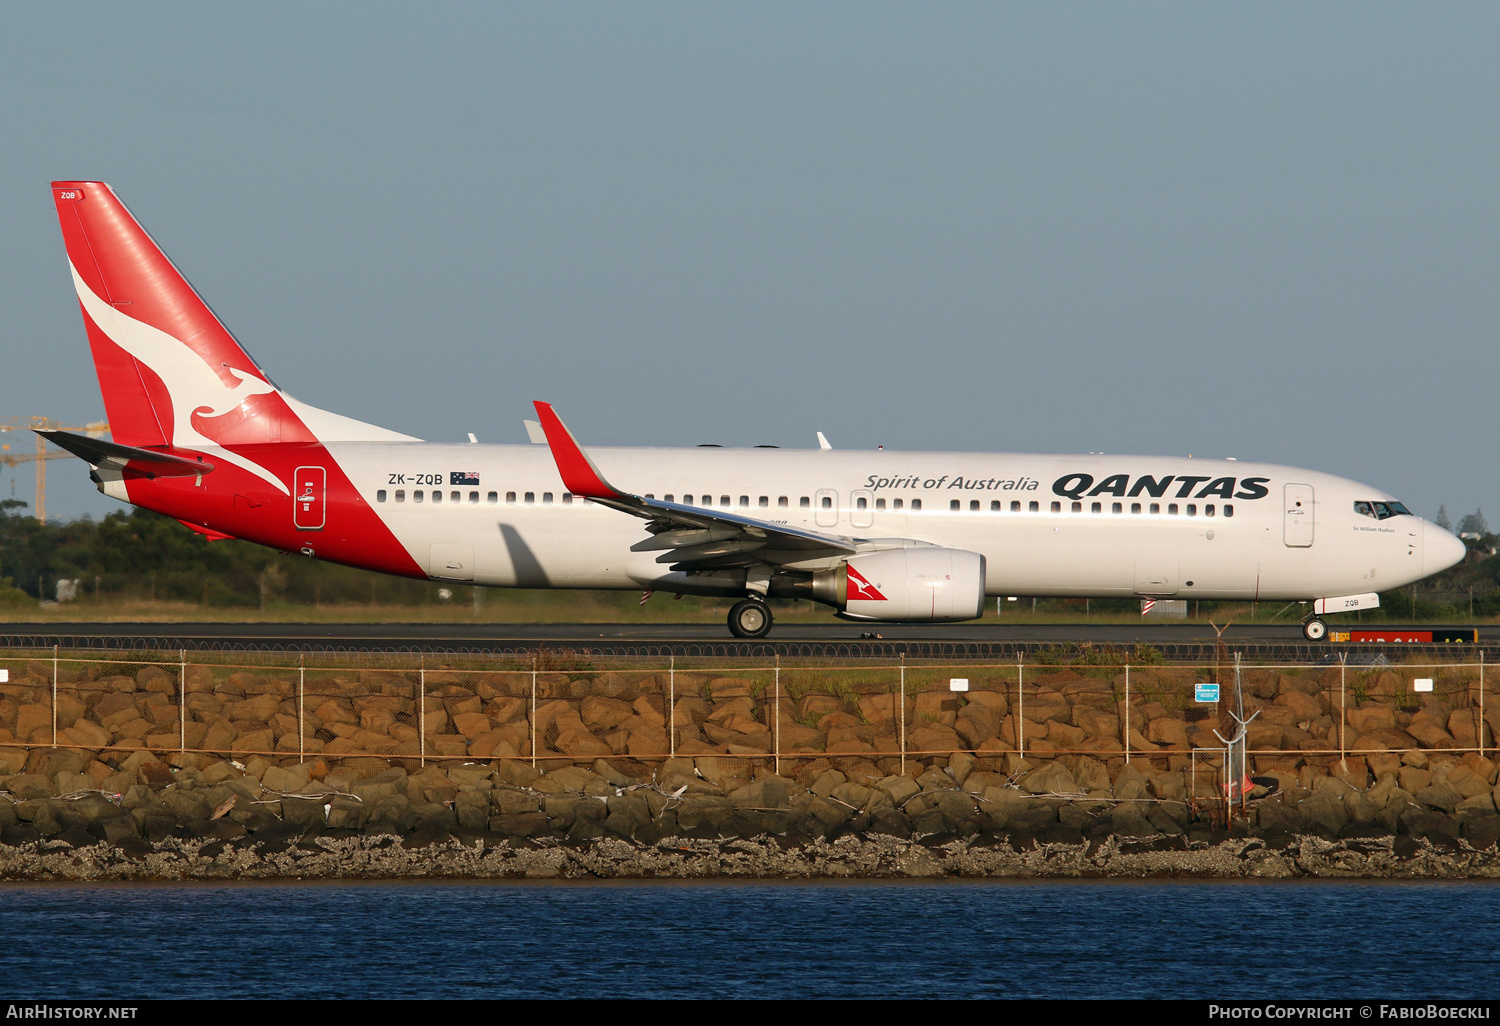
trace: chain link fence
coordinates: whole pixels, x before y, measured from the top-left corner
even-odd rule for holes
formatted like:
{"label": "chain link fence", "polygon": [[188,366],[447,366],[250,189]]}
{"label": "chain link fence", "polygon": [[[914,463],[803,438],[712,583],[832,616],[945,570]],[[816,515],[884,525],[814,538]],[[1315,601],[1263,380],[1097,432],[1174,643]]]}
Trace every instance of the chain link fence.
{"label": "chain link fence", "polygon": [[0,654],[0,746],[16,749],[63,747],[102,752],[194,752],[229,758],[353,758],[483,761],[517,758],[545,768],[606,758],[650,763],[674,757],[742,759],[783,771],[808,760],[869,760],[892,772],[905,772],[908,764],[969,754],[1001,768],[1052,760],[1076,767],[1142,761],[1164,771],[1222,764],[1223,749],[1240,731],[1232,712],[1236,676],[1247,725],[1242,739],[1246,774],[1338,773],[1356,784],[1402,769],[1405,753],[1491,756],[1500,713],[1482,661],[1372,667],[1285,665],[1087,665],[879,663],[787,664],[774,660],[720,666],[709,660],[669,659],[658,665],[596,665],[589,659],[541,652],[529,658],[437,662],[409,656],[105,657],[58,652]]}

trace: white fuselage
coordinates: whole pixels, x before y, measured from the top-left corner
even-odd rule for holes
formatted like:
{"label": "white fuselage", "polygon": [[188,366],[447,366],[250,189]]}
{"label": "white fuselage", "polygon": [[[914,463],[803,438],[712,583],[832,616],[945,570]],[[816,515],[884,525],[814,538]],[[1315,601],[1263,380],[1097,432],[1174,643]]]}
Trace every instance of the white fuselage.
{"label": "white fuselage", "polygon": [[[1129,456],[815,451],[770,449],[590,447],[589,453],[607,479],[632,493],[880,543],[898,539],[968,550],[985,556],[985,593],[999,595],[1292,600],[1388,591],[1456,563],[1463,546],[1449,534],[1408,513],[1377,520],[1356,510],[1356,504],[1393,500],[1386,492],[1341,477],[1295,468],[1238,461]],[[591,588],[672,587],[667,566],[630,546],[649,537],[643,520],[566,494],[549,447],[333,442],[326,447],[364,500],[430,577],[495,586]]]}

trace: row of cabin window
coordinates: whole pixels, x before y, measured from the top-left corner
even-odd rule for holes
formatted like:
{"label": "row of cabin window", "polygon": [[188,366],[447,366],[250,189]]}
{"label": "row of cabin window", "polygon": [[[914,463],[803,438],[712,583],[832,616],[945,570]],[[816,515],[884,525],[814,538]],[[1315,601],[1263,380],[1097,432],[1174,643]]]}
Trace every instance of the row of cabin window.
{"label": "row of cabin window", "polygon": [[[1161,513],[1161,503],[1153,502],[1143,509],[1143,503],[1135,502],[1130,504],[1130,513],[1136,515],[1147,513],[1155,515]],[[989,504],[990,512],[1000,512],[1004,510],[1004,502],[993,499]],[[1167,503],[1166,515],[1180,515],[1179,503]],[[1099,514],[1103,512],[1103,503],[1096,501],[1089,504],[1089,513]],[[1190,503],[1185,506],[1186,516],[1197,516],[1199,512],[1197,504]],[[1084,502],[1072,500],[1070,510],[1074,513],[1084,512]],[[1203,506],[1203,515],[1213,517],[1217,512],[1215,503]],[[1125,513],[1124,503],[1112,502],[1110,512],[1114,514]],[[1234,508],[1232,504],[1223,504],[1221,513],[1226,517],[1234,517]],[[1022,512],[1022,503],[1018,500],[1012,500],[1009,505],[1010,512]],[[978,500],[971,500],[968,507],[971,512],[981,511],[982,503]],[[1040,512],[1040,502],[1033,500],[1028,503],[1028,512]],[[950,511],[962,511],[961,500],[950,500]],[[1061,502],[1053,501],[1050,505],[1050,512],[1059,513],[1063,511]],[[877,509],[883,508],[877,499]]]}
{"label": "row of cabin window", "polygon": [[[455,504],[463,503],[465,492],[454,490],[449,493],[449,501]],[[412,491],[411,498],[414,503],[423,503],[427,497],[425,491],[420,489]],[[467,503],[476,505],[480,503],[480,492],[470,490],[467,494]],[[485,502],[492,505],[500,503],[499,492],[488,491]],[[407,493],[403,488],[394,491],[394,502],[401,503],[407,501]],[[430,494],[432,503],[440,503],[444,501],[443,491],[434,489]],[[554,492],[543,492],[541,501],[543,505],[554,505]],[[575,498],[571,493],[563,492],[561,500],[563,505],[574,504]],[[376,502],[387,502],[388,494],[384,488],[376,491]],[[534,492],[525,492],[524,497],[524,504],[536,504],[536,496]],[[517,504],[517,492],[507,492],[505,499],[506,504]],[[582,497],[576,497],[581,504],[589,501]]]}
{"label": "row of cabin window", "polygon": [[[1144,510],[1141,502],[1130,503],[1130,514],[1161,514],[1161,504],[1153,501]],[[989,512],[1002,512],[1006,505],[998,499],[989,502]],[[480,504],[480,494],[477,490],[467,492],[468,504]],[[465,493],[455,490],[449,493],[451,503],[462,503]],[[518,493],[512,491],[505,494],[505,504],[518,504]],[[1185,506],[1186,516],[1198,516],[1198,504],[1190,503]],[[489,491],[486,497],[487,504],[499,504],[499,492]],[[542,505],[554,505],[554,492],[543,492]],[[1210,517],[1216,516],[1216,505],[1211,503],[1204,506],[1203,515]],[[525,492],[522,502],[528,505],[536,504],[535,492]],[[399,489],[394,492],[394,502],[406,502],[406,490]],[[819,505],[824,509],[832,509],[832,497],[821,496]],[[969,512],[981,512],[981,500],[969,500]],[[1124,503],[1112,502],[1110,513],[1118,514],[1124,513]],[[1179,515],[1179,503],[1167,503],[1167,515]],[[1103,502],[1091,502],[1089,513],[1103,513]],[[424,502],[424,491],[419,489],[412,492],[412,502]],[[1224,504],[1221,511],[1226,518],[1235,514],[1233,504]],[[1073,513],[1083,513],[1084,502],[1073,501],[1070,508]],[[1018,499],[1009,503],[1010,512],[1022,512],[1022,503]],[[443,491],[432,490],[431,498],[432,503],[442,503]],[[565,491],[562,495],[562,505],[572,505],[575,497]],[[1033,500],[1028,503],[1027,512],[1040,512],[1040,502]],[[1062,503],[1054,500],[1050,505],[1050,513],[1062,513]],[[861,497],[856,500],[856,509],[868,509],[868,499]],[[375,494],[378,502],[387,502],[387,490],[381,489]],[[891,509],[904,510],[903,499],[892,499]],[[950,500],[950,511],[962,511],[962,501]],[[877,498],[874,507],[877,511],[886,509],[886,499]],[[910,509],[914,511],[922,510],[922,500],[913,498]],[[758,507],[769,508],[769,496],[759,496]],[[779,496],[777,508],[788,508],[788,496]],[[805,496],[799,499],[799,508],[810,508],[810,498]],[[694,495],[687,494],[682,497],[683,505],[694,505]],[[712,495],[703,495],[701,506],[713,506]],[[720,496],[720,506],[731,507],[731,496]],[[751,497],[741,495],[739,506],[749,508]],[[669,502],[675,502],[673,494],[665,494],[663,500]],[[647,494],[646,498],[653,499],[655,495]],[[588,501],[579,496],[580,503]]]}

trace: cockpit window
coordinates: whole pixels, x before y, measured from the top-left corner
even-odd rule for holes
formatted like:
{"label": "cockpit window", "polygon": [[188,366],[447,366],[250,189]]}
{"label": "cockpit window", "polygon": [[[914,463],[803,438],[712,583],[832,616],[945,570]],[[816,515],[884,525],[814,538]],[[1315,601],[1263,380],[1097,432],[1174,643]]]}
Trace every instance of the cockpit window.
{"label": "cockpit window", "polygon": [[1392,501],[1386,502],[1356,500],[1353,504],[1354,512],[1378,520],[1383,520],[1400,515],[1411,515],[1409,510],[1401,503]]}

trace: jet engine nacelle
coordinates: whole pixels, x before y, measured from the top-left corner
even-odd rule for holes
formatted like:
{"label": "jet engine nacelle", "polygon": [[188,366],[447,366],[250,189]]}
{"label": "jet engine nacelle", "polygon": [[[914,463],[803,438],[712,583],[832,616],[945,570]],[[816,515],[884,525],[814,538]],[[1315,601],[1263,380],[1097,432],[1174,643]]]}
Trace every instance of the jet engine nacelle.
{"label": "jet engine nacelle", "polygon": [[961,621],[981,617],[985,601],[985,558],[978,553],[950,548],[923,546],[879,551],[851,557],[833,569],[819,572],[813,580],[814,598],[840,609],[845,618],[880,621]]}

